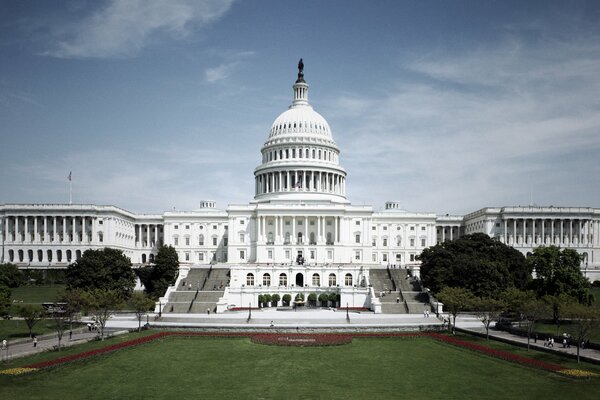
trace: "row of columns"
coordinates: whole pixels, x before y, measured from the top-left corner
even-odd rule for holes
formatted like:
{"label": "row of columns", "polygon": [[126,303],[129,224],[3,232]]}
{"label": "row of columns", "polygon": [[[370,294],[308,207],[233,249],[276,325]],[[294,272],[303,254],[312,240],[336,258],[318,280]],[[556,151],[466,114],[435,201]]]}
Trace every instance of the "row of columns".
{"label": "row of columns", "polygon": [[96,223],[95,218],[89,217],[67,216],[6,216],[4,226],[4,234],[5,240],[9,242],[26,243],[49,243],[64,242],[87,243],[96,241],[92,233],[96,231]]}
{"label": "row of columns", "polygon": [[162,235],[160,235],[159,228],[163,225],[155,224],[135,224],[135,243],[136,247],[148,247],[153,248],[162,245]]}
{"label": "row of columns", "polygon": [[[340,242],[341,217],[331,217],[319,216],[315,217],[301,216],[284,217],[282,216],[257,216],[258,232],[258,243],[265,244],[269,242],[269,228],[268,221],[272,220],[274,223],[274,237],[272,238],[274,243],[285,243],[285,233],[290,233],[290,244],[310,244],[308,226],[310,220],[316,220],[316,232],[311,232],[316,234],[316,244],[331,244]],[[332,220],[333,224],[333,232],[326,232],[327,220]],[[284,227],[285,220],[291,221],[291,231],[285,232]],[[297,233],[302,233],[302,243],[297,243]],[[299,221],[302,221],[302,230],[295,231]],[[328,242],[327,233],[331,233],[330,242]]]}
{"label": "row of columns", "polygon": [[[442,242],[443,242],[447,240],[451,241],[460,237],[460,226],[437,226],[441,228],[441,233],[442,234],[437,236],[439,240],[441,235],[441,241]],[[447,230],[448,232],[448,236],[446,236]]]}
{"label": "row of columns", "polygon": [[255,193],[258,195],[267,193],[284,192],[321,192],[345,195],[345,177],[340,174],[327,172],[304,170],[294,171],[287,171],[269,172],[257,175],[255,181]]}
{"label": "row of columns", "polygon": [[295,159],[308,159],[333,162],[334,163],[338,162],[337,155],[338,154],[330,150],[325,150],[311,147],[309,148],[300,147],[296,148],[288,148],[271,150],[263,154],[263,164],[271,161]]}
{"label": "row of columns", "polygon": [[[584,246],[589,245],[598,244],[599,229],[599,225],[596,221],[589,219],[539,219],[520,218],[516,219],[504,219],[504,242],[512,245],[516,244],[545,245],[570,245],[575,244]],[[550,221],[550,226],[546,227],[547,221]],[[512,228],[512,234],[509,234],[509,228]]]}

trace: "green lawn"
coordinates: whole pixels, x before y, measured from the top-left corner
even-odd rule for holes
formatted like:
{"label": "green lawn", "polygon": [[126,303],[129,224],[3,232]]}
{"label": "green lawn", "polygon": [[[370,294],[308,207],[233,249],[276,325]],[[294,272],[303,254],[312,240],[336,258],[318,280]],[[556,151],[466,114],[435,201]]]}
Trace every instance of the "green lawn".
{"label": "green lawn", "polygon": [[316,348],[279,347],[253,344],[246,338],[194,338],[170,338],[93,359],[19,377],[0,376],[0,398],[19,399],[63,399],[67,392],[72,399],[128,398],[159,399],[197,398],[212,399],[388,399],[395,398],[428,399],[496,398],[525,399],[539,398],[550,399],[575,398],[579,400],[597,398],[600,391],[600,379],[578,381],[478,354],[426,338],[410,339],[355,339],[351,345]]}
{"label": "green lawn", "polygon": [[[11,320],[0,320],[0,340],[5,339],[12,339],[25,337],[29,337],[29,330],[24,320],[14,319]],[[39,336],[48,333],[52,333],[56,331],[53,325],[53,321],[48,319],[49,320],[41,320],[34,325],[32,332],[34,335]],[[74,327],[79,327],[81,324],[74,324]]]}
{"label": "green lawn", "polygon": [[64,285],[54,285],[50,286],[23,286],[11,289],[11,299],[13,302],[34,303],[38,303],[51,302],[55,301],[57,294],[66,287]]}

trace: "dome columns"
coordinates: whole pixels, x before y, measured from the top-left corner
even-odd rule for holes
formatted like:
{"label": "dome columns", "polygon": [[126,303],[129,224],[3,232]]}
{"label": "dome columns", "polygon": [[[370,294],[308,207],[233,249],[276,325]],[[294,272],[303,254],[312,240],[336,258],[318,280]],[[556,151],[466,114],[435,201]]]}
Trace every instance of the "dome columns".
{"label": "dome columns", "polygon": [[332,172],[309,170],[300,169],[302,170],[288,170],[257,173],[255,179],[255,193],[257,197],[262,195],[274,193],[307,192],[312,193],[333,194],[345,196],[345,175],[337,172]]}

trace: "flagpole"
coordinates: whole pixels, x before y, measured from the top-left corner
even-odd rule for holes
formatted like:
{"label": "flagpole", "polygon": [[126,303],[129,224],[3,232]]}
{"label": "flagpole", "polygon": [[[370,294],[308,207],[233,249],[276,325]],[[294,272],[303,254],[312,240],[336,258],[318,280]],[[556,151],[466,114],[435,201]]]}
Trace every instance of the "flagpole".
{"label": "flagpole", "polygon": [[72,205],[72,181],[70,178],[69,183],[69,204]]}

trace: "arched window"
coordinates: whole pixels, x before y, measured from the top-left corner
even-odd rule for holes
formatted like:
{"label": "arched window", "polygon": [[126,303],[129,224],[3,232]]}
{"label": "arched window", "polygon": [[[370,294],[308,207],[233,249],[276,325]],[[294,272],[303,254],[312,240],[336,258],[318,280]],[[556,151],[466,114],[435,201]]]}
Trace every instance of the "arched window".
{"label": "arched window", "polygon": [[145,264],[146,262],[146,254],[142,254],[142,263]]}
{"label": "arched window", "polygon": [[67,250],[66,253],[67,262],[71,262],[72,258],[72,254],[71,250]]}
{"label": "arched window", "polygon": [[34,254],[33,255],[33,250],[28,250],[28,258],[29,262],[33,262],[33,258]]}
{"label": "arched window", "polygon": [[[10,249],[8,252],[9,256],[9,261],[12,262],[14,261],[14,250]],[[41,253],[41,250],[40,251]],[[41,259],[40,260],[41,262]]]}
{"label": "arched window", "polygon": [[18,260],[19,262],[23,262],[24,257],[24,253],[23,250],[18,250]]}
{"label": "arched window", "polygon": [[102,243],[103,241],[103,232],[98,232],[98,241]]}
{"label": "arched window", "polygon": [[57,250],[57,255],[56,253],[57,260],[58,262],[62,262],[62,252],[61,250]]}
{"label": "arched window", "polygon": [[285,273],[281,273],[279,276],[279,285],[282,286],[287,286],[287,275]]}
{"label": "arched window", "polygon": [[77,250],[76,253],[76,260],[79,260],[81,257],[81,250]]}
{"label": "arched window", "polygon": [[[43,261],[43,252],[42,250],[38,250],[38,261],[41,262]],[[12,257],[11,260],[12,262]]]}
{"label": "arched window", "polygon": [[312,285],[315,286],[320,286],[320,278],[319,274],[316,273],[312,275]]}
{"label": "arched window", "polygon": [[348,286],[352,286],[353,284],[353,279],[351,274],[349,273],[348,272],[345,276],[345,285]]}
{"label": "arched window", "polygon": [[386,247],[387,247],[388,243],[388,241],[386,237],[384,237],[383,240],[383,246]]}
{"label": "arched window", "polygon": [[52,250],[47,250],[47,256],[48,262],[52,262]]}
{"label": "arched window", "polygon": [[355,233],[355,243],[361,243],[361,237],[360,233]]}
{"label": "arched window", "polygon": [[199,246],[204,246],[204,235],[200,234],[202,235],[199,235]]}
{"label": "arched window", "polygon": [[246,284],[249,286],[254,286],[254,275],[252,273],[248,273],[247,275]]}
{"label": "arched window", "polygon": [[332,273],[330,274],[329,275],[329,287],[336,286],[337,282],[336,281],[336,275]]}
{"label": "arched window", "polygon": [[266,273],[263,276],[263,286],[268,287],[271,285],[271,279],[270,274]]}
{"label": "arched window", "polygon": [[154,262],[154,258],[155,258],[154,254],[150,254],[149,257],[149,262],[152,263]]}
{"label": "arched window", "polygon": [[303,238],[302,232],[299,232],[297,236],[298,238],[297,244],[298,242],[298,244],[302,244],[303,242],[302,238]]}

